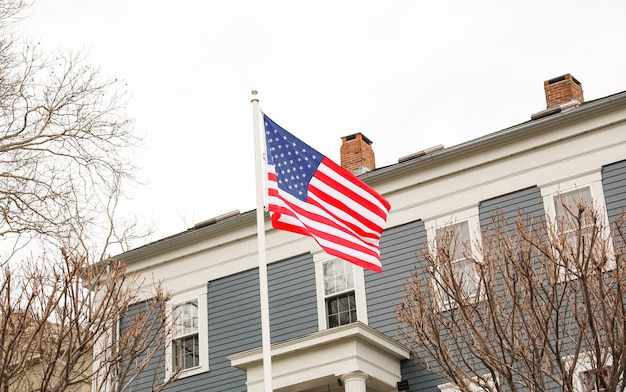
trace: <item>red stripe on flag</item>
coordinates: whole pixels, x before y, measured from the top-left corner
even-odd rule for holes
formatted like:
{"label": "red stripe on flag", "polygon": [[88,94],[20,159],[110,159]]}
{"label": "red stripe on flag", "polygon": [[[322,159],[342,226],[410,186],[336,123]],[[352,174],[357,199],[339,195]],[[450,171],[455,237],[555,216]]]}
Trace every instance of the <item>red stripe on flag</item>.
{"label": "red stripe on flag", "polygon": [[[380,251],[379,242],[391,206],[383,197],[357,177],[339,166],[279,126],[265,115],[266,129],[266,144],[268,156],[268,206],[273,227],[312,237],[328,254],[381,273]],[[306,187],[307,197],[293,191],[302,189]],[[279,188],[279,180],[283,185],[290,184],[289,189]],[[282,172],[276,173],[274,164],[279,165]]]}
{"label": "red stripe on flag", "polygon": [[[350,182],[350,187],[347,187],[328,176],[323,171],[317,170],[316,177],[324,176],[325,180],[323,181],[332,187],[343,192],[342,190],[349,192],[350,198],[365,206],[373,212],[380,216],[384,221],[387,217],[390,206],[389,202],[385,199],[373,189],[353,174],[344,169],[328,158],[324,157],[321,164],[326,166],[340,177]],[[363,197],[360,193],[356,192],[355,189],[367,192],[367,197]]]}
{"label": "red stripe on flag", "polygon": [[[317,214],[310,210],[293,203],[281,196],[281,192],[275,189],[269,188],[269,195],[277,198],[283,201],[288,207],[279,206],[275,204],[270,205],[270,211],[273,212],[272,219],[272,223],[275,228],[289,231],[313,237],[323,248],[328,253],[368,268],[375,266],[372,270],[380,270],[380,267],[375,264],[363,260],[364,257],[379,259],[379,247],[363,240],[347,229],[338,222],[323,215]],[[326,231],[318,229],[302,221],[307,219],[336,230],[343,235],[338,235],[330,233],[331,230]],[[284,217],[293,217],[302,222],[304,227],[284,222]],[[340,250],[343,247],[353,250],[353,255]],[[330,242],[332,245],[323,245],[319,240]],[[271,175],[267,178],[272,178],[276,176]],[[333,244],[339,245],[333,248]]]}

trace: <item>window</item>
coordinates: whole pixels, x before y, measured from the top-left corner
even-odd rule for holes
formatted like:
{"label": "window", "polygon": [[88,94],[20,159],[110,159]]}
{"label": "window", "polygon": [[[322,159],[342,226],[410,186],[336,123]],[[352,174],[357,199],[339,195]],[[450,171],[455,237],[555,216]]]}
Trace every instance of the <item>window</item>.
{"label": "window", "polygon": [[450,215],[436,218],[425,221],[431,254],[436,257],[435,276],[433,283],[435,294],[442,308],[448,308],[455,305],[452,296],[452,284],[458,284],[462,297],[466,300],[474,300],[478,294],[479,280],[476,264],[480,259],[475,245],[479,242],[478,208],[471,208],[456,213],[454,216]]}
{"label": "window", "polygon": [[[563,262],[560,268],[561,279],[566,279],[577,271],[576,263],[583,262],[590,259],[585,255],[590,251],[597,251],[601,248],[589,249],[591,235],[595,233],[597,229],[589,214],[584,214],[580,226],[577,221],[579,206],[593,207],[599,215],[600,234],[602,239],[606,239],[608,258],[608,263],[601,267],[605,270],[613,269],[615,265],[612,244],[610,240],[610,228],[608,224],[608,218],[604,204],[604,198],[600,170],[593,173],[541,187],[544,204],[549,221],[555,225],[554,234],[558,236],[565,235],[567,248],[564,249],[563,258]],[[580,254],[584,256],[580,260],[570,257],[576,254],[578,249],[585,250]],[[602,255],[598,254],[597,261],[603,263],[607,262],[606,254]]]}
{"label": "window", "polygon": [[208,326],[207,303],[207,290],[205,286],[174,295],[171,301],[171,308],[170,312],[171,326],[169,344],[167,348],[167,360],[166,377],[177,371],[180,378],[203,372],[208,370]]}
{"label": "window", "polygon": [[195,367],[199,366],[199,347],[198,324],[198,301],[195,299],[190,301],[180,304],[174,306],[172,312],[173,325],[172,330],[172,356],[174,365],[174,369],[183,371]]}
{"label": "window", "polygon": [[[590,353],[581,353],[578,357],[577,363],[574,364],[574,376],[575,374],[574,385],[575,389],[579,392],[601,392],[606,389],[600,386],[604,383],[597,378],[598,374],[608,382],[614,370],[612,366],[612,358],[609,356],[603,360],[604,364],[601,371],[596,372],[592,366],[592,362],[596,360],[595,356]],[[572,364],[573,357],[565,357],[565,363],[571,366]],[[618,385],[622,383],[621,376],[618,380]]]}
{"label": "window", "polygon": [[323,263],[323,279],[327,318],[327,326],[331,328],[352,323],[357,321],[357,313],[355,289],[355,280],[354,265],[342,260],[336,259]]}
{"label": "window", "polygon": [[587,238],[592,233],[593,229],[590,222],[583,220],[580,226],[581,236],[578,235],[579,229],[577,221],[577,217],[579,206],[591,207],[593,204],[593,200],[591,196],[591,190],[589,186],[557,194],[552,197],[555,211],[555,223],[558,225],[557,230],[559,234],[564,234],[571,248],[576,248],[579,237],[583,240]]}
{"label": "window", "polygon": [[[492,379],[491,375],[484,375],[480,377],[475,377],[467,381],[470,389],[476,392],[482,392],[486,391],[495,390],[495,384]],[[440,384],[436,387],[442,392],[459,392],[460,390],[456,384],[449,382],[450,383]]]}
{"label": "window", "polygon": [[[436,241],[437,251],[444,251],[449,255],[449,259],[451,266],[452,277],[461,287],[462,292],[465,297],[472,297],[476,293],[478,286],[478,278],[473,259],[467,256],[471,255],[471,240],[469,225],[469,220],[443,227],[436,229]],[[444,292],[444,301],[449,302],[450,300]]]}
{"label": "window", "polygon": [[[578,375],[580,383],[580,388],[579,386],[581,392],[600,392],[605,390],[605,388],[599,387],[598,389],[597,385],[602,385],[600,380],[596,380],[598,379],[596,374],[593,370],[588,369],[586,370],[578,371]],[[611,370],[611,366],[605,366],[602,370],[601,375],[605,380],[609,377]],[[599,383],[595,382],[599,381]]]}
{"label": "window", "polygon": [[367,324],[367,308],[365,290],[365,276],[364,269],[346,261],[330,256],[321,249],[312,253],[315,265],[318,323],[319,331],[356,322]]}

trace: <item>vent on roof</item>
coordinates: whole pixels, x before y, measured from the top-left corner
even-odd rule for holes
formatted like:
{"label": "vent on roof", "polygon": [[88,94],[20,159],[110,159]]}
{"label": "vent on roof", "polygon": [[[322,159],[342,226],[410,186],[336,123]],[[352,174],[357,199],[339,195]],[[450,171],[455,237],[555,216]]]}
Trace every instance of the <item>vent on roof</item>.
{"label": "vent on roof", "polygon": [[441,144],[434,146],[420,151],[400,158],[398,159],[398,163],[404,162],[410,160],[429,154],[445,149],[443,148],[445,147]]}
{"label": "vent on roof", "polygon": [[193,228],[194,229],[196,229],[214,224],[218,222],[226,219],[240,214],[240,210],[234,210],[229,212],[200,222],[195,224]]}

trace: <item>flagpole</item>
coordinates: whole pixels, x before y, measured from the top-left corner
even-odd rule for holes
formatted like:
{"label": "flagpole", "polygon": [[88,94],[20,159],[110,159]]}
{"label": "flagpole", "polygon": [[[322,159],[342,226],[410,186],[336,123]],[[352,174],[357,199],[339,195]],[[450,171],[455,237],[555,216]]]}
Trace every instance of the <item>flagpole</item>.
{"label": "flagpole", "polygon": [[268,287],[265,236],[264,201],[263,160],[262,154],[261,137],[259,126],[259,100],[257,96],[258,91],[252,90],[253,125],[255,148],[256,198],[257,242],[258,250],[259,272],[261,314],[262,338],[262,350],[265,392],[273,392],[272,382],[271,349],[270,331],[269,310]]}

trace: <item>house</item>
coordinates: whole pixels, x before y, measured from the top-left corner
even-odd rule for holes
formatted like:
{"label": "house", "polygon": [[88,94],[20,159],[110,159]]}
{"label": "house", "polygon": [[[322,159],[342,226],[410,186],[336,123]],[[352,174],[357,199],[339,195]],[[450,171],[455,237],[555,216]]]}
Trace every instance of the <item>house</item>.
{"label": "house", "polygon": [[[626,91],[585,103],[581,83],[569,74],[545,81],[546,109],[531,115],[528,121],[449,148],[439,146],[400,159],[396,164],[376,169],[371,141],[360,133],[342,138],[342,166],[360,173],[360,177],[389,200],[392,208],[381,242],[382,274],[367,271],[324,254],[311,238],[272,229],[267,218],[265,223],[267,251],[272,372],[273,388],[277,391],[354,391],[383,392],[400,390],[415,391],[438,391],[446,381],[420,368],[397,337],[398,322],[393,308],[402,298],[404,283],[416,265],[418,252],[432,239],[438,229],[452,224],[470,228],[481,227],[496,210],[508,213],[521,209],[530,214],[550,214],[554,209],[554,196],[575,190],[599,205],[606,206],[607,220],[618,216],[626,207]],[[201,223],[188,230],[119,255],[128,262],[128,270],[141,275],[148,286],[158,279],[172,292],[172,314],[176,316],[170,344],[166,350],[167,364],[161,371],[164,377],[179,368],[179,377],[167,391],[263,391],[262,337],[255,211],[241,213],[235,211]],[[134,390],[144,390],[139,377]],[[460,230],[465,236],[472,237],[473,230]]]}
{"label": "house", "polygon": [[47,390],[55,387],[72,392],[89,392],[91,384],[90,368],[92,353],[91,349],[85,350],[84,354],[68,362],[64,355],[67,347],[68,329],[59,324],[37,318],[28,312],[12,310],[8,311],[8,316],[0,313],[2,356],[0,360],[2,367],[2,375],[0,379],[0,385],[3,391],[12,392],[29,392],[37,390]]}

